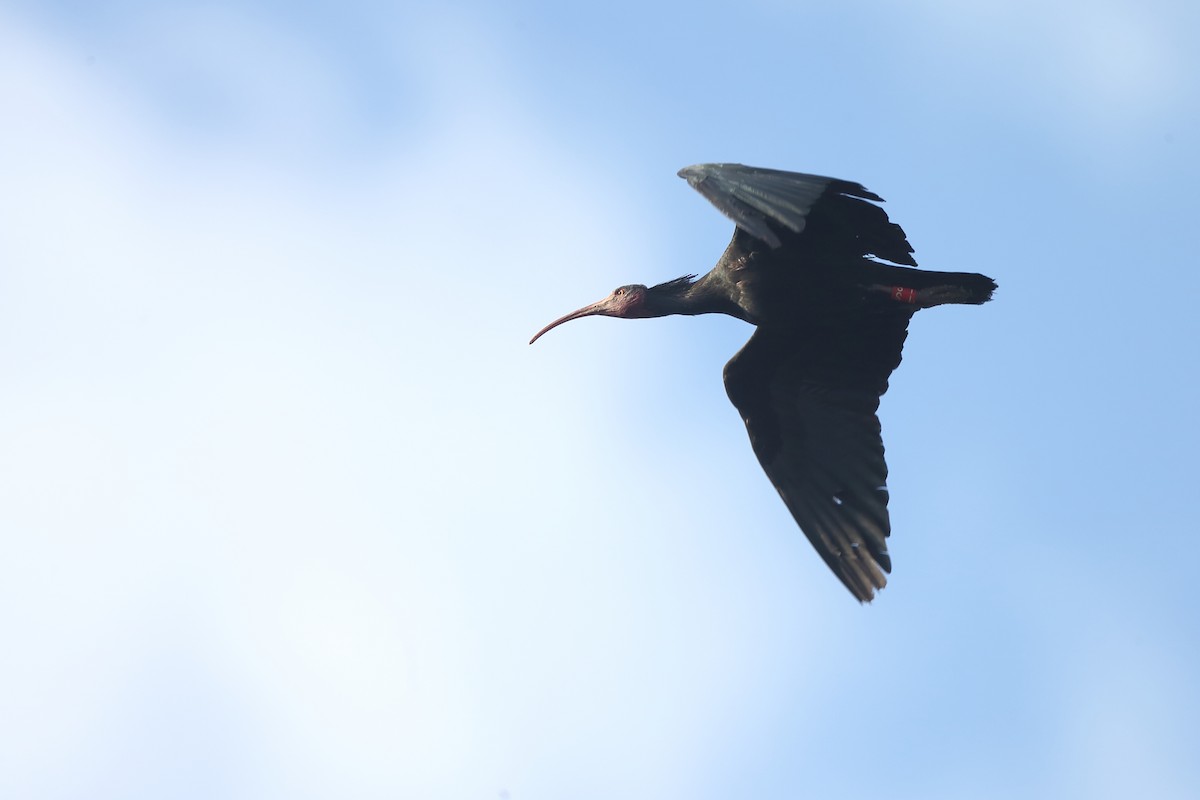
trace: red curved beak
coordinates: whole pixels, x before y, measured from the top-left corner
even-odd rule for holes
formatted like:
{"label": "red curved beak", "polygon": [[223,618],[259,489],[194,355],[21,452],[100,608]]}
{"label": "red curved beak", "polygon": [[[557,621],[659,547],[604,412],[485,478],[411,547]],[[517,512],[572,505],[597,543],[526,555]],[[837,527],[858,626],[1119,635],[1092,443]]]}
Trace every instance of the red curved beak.
{"label": "red curved beak", "polygon": [[536,340],[552,329],[562,324],[585,316],[598,315],[616,316],[613,306],[613,296],[611,295],[602,300],[579,309],[564,316],[550,323],[535,334],[528,344],[533,344]]}

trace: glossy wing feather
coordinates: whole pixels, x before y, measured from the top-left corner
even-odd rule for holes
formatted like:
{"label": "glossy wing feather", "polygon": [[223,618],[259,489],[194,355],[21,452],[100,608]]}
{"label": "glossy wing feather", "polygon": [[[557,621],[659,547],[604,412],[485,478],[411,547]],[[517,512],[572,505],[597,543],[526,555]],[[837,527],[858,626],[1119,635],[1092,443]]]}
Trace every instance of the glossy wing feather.
{"label": "glossy wing feather", "polygon": [[892,565],[885,544],[890,532],[886,465],[877,408],[891,372],[898,364],[910,314],[877,314],[852,329],[811,329],[784,333],[760,328],[724,370],[728,395],[743,417],[756,455],[796,521],[826,563],[859,601],[871,601],[876,590],[884,587]]}
{"label": "glossy wing feather", "polygon": [[862,256],[871,255],[901,264],[916,265],[911,248],[900,226],[890,222],[885,212],[875,203],[883,200],[857,183],[823,176],[751,167],[738,164],[702,164],[684,168],[678,173],[740,228],[776,250],[804,233],[798,241],[817,249],[833,249],[844,254]]}

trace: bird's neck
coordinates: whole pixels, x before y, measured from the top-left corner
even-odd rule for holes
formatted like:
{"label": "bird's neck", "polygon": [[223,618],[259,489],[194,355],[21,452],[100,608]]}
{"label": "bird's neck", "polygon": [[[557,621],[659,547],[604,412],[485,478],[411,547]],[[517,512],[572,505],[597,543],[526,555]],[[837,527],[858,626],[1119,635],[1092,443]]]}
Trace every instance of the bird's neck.
{"label": "bird's neck", "polygon": [[707,275],[703,278],[693,281],[690,277],[678,279],[650,288],[645,309],[647,316],[692,315],[719,313],[740,316],[740,310],[730,302],[729,297],[710,281]]}

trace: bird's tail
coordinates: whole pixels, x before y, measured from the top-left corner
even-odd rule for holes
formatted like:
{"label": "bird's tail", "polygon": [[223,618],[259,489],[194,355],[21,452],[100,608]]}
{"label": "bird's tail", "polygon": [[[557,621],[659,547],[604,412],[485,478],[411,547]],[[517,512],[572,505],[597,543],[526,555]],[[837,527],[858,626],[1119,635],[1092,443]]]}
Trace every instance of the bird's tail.
{"label": "bird's tail", "polygon": [[984,275],[975,273],[959,273],[927,272],[930,283],[917,293],[925,298],[921,305],[960,304],[981,304],[990,301],[997,285],[994,280]]}
{"label": "bird's tail", "polygon": [[868,287],[877,292],[886,292],[897,302],[914,305],[922,308],[945,304],[981,304],[990,300],[998,284],[990,278],[978,273],[942,272],[930,271],[875,263],[875,270],[871,277],[875,282]]}

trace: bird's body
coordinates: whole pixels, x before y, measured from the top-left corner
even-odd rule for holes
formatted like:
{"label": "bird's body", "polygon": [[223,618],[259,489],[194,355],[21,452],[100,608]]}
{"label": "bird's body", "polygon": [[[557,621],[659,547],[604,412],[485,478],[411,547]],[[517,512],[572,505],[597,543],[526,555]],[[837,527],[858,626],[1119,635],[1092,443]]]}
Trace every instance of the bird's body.
{"label": "bird's body", "polygon": [[618,288],[607,298],[552,322],[530,342],[561,323],[591,314],[633,318],[683,314],[724,313],[757,325],[754,335],[724,369],[727,394],[744,419],[756,456],[801,528],[830,567],[860,601],[871,600],[892,568],[885,544],[890,531],[884,452],[876,410],[891,373],[899,363],[909,320],[918,309],[947,303],[980,304],[990,299],[996,283],[981,274],[919,271],[903,229],[887,219],[877,197],[855,182],[723,163],[688,167],[679,173],[736,223],[734,236],[714,268],[698,280],[688,276],[651,287],[631,285]]}

